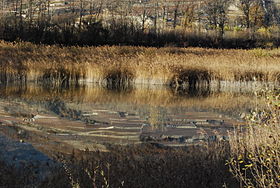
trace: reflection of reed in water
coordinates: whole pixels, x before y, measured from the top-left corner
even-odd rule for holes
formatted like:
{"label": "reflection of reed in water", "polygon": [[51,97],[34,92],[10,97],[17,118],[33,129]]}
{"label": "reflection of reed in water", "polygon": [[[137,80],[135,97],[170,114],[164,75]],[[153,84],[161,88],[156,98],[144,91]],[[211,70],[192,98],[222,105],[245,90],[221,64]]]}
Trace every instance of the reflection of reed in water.
{"label": "reflection of reed in water", "polygon": [[[221,92],[212,92],[205,96],[198,96],[198,97],[182,94],[163,87],[156,87],[152,88],[148,87],[136,87],[132,89],[124,91],[109,90],[101,87],[91,85],[80,87],[56,88],[49,89],[33,84],[29,84],[23,87],[14,85],[1,88],[0,93],[2,98],[20,97],[24,99],[36,101],[44,101],[58,98],[60,101],[88,104],[92,103],[95,104],[118,104],[118,106],[125,105],[133,105],[137,106],[146,105],[162,107],[167,107],[196,109],[215,110],[226,112],[233,112],[238,113],[242,111],[252,109],[255,105],[255,101],[253,101],[253,93],[243,93]],[[260,105],[261,101],[259,101]]]}
{"label": "reflection of reed in water", "polygon": [[167,120],[166,116],[167,114],[166,110],[162,109],[164,108],[159,107],[155,107],[151,106],[149,110],[149,115],[147,119],[150,127],[153,129],[158,129],[163,131],[166,125],[166,120]]}

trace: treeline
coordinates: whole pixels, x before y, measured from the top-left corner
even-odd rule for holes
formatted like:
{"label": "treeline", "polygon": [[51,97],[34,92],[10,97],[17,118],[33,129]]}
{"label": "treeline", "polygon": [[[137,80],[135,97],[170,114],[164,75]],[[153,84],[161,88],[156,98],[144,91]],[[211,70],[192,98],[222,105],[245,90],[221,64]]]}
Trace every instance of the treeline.
{"label": "treeline", "polygon": [[161,46],[169,45],[180,46],[193,46],[239,48],[266,47],[275,47],[280,45],[279,35],[280,33],[280,22],[278,0],[202,0],[198,1],[190,0],[125,0],[121,1],[117,0],[66,0],[62,1],[50,0],[1,0],[0,29],[0,38],[9,41],[23,40],[38,43],[72,45],[128,45]]}

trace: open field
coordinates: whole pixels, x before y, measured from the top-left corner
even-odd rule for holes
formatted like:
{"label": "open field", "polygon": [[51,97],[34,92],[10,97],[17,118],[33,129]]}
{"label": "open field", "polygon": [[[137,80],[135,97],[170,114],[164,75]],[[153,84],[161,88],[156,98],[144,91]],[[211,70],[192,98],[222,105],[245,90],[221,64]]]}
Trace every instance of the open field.
{"label": "open field", "polygon": [[72,83],[77,84],[81,82],[95,82],[106,85],[109,87],[125,87],[135,83],[140,84],[159,84],[170,85],[176,88],[195,88],[201,85],[206,86],[223,81],[265,81],[279,84],[280,76],[280,49],[268,50],[263,49],[243,50],[229,50],[197,48],[176,48],[172,47],[160,48],[152,48],[120,46],[82,47],[67,47],[36,45],[24,42],[14,43],[0,42],[0,57],[1,61],[0,70],[0,79],[2,83],[6,83],[14,81],[26,82],[27,81],[34,81],[38,82],[42,81],[59,86],[67,86]]}

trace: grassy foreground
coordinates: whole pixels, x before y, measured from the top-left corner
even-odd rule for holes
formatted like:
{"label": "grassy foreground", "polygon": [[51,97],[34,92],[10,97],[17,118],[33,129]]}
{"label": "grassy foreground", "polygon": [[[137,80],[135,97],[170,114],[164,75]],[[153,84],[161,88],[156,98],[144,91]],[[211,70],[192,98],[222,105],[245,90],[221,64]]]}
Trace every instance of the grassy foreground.
{"label": "grassy foreground", "polygon": [[196,87],[201,82],[208,85],[213,81],[262,81],[279,82],[280,78],[280,49],[268,50],[264,49],[242,50],[229,50],[197,48],[176,48],[174,47],[154,48],[120,46],[82,47],[66,47],[39,45],[23,42],[15,43],[1,42],[0,44],[0,82],[5,83],[16,81],[43,81],[58,85],[68,85],[71,83],[77,83],[81,81],[96,82],[112,86],[124,86],[132,83],[167,84],[176,87],[180,87],[186,85],[190,87]]}
{"label": "grassy foreground", "polygon": [[[201,147],[197,147],[180,149],[160,148],[151,145],[119,147],[114,146],[110,147],[110,152],[73,152],[73,154],[68,156],[62,155],[57,155],[56,159],[64,164],[61,168],[52,170],[49,178],[42,182],[34,184],[37,187],[52,187],[81,188],[104,187],[206,187],[221,187],[225,185],[232,187],[237,184],[225,165],[225,161],[228,155],[228,147],[223,143],[207,145]],[[22,171],[2,163],[1,164],[0,173],[0,186],[13,187],[24,187],[33,186],[29,180],[35,179],[31,173],[26,174]]]}

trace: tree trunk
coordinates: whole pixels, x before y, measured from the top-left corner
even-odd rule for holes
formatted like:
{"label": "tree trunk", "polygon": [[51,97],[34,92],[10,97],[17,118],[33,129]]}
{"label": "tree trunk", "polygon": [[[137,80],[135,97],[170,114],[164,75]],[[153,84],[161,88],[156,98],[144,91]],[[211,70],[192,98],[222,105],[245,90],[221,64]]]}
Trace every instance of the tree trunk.
{"label": "tree trunk", "polygon": [[143,11],[142,24],[142,32],[146,31],[145,30],[145,26],[146,16],[146,10],[145,7]]}
{"label": "tree trunk", "polygon": [[179,2],[176,6],[176,7],[174,11],[174,17],[173,28],[175,29],[177,25],[177,18],[178,14]]}

